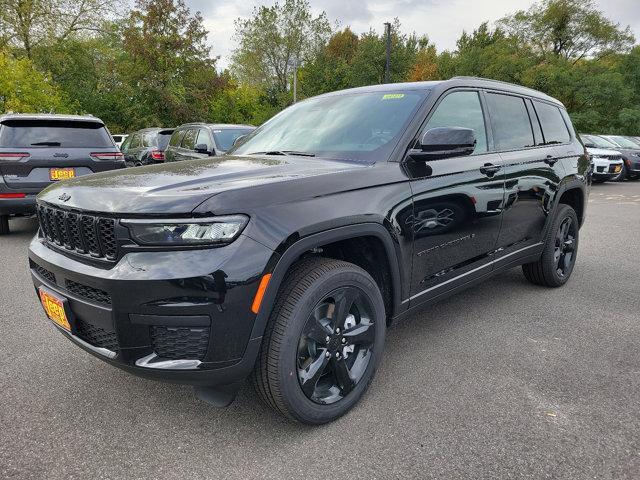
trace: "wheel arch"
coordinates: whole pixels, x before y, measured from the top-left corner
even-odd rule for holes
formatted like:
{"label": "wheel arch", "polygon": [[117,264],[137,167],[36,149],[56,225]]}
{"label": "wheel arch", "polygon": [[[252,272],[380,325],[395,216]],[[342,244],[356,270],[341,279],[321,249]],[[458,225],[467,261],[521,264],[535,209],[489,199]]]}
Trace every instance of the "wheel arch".
{"label": "wheel arch", "polygon": [[307,253],[320,253],[318,249],[345,241],[369,238],[374,238],[379,241],[384,251],[389,270],[391,295],[391,312],[387,312],[387,318],[397,315],[402,307],[401,298],[403,268],[399,259],[400,255],[399,248],[393,238],[391,233],[384,225],[377,223],[363,223],[338,227],[309,235],[298,240],[291,244],[279,255],[275,255],[272,261],[271,277],[263,297],[253,328],[251,338],[253,339],[262,336],[281,285],[290,267]]}

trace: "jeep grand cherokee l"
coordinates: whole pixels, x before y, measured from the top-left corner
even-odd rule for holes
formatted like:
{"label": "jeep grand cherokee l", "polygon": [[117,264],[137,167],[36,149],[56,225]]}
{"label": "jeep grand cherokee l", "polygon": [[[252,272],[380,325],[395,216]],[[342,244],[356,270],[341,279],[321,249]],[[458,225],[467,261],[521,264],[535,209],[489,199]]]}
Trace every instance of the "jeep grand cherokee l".
{"label": "jeep grand cherokee l", "polygon": [[90,116],[13,114],[0,116],[0,234],[9,234],[9,217],[16,215],[30,215],[35,213],[36,195],[44,188],[52,183],[66,179],[124,167],[123,157],[101,120]]}
{"label": "jeep grand cherokee l", "polygon": [[194,385],[198,396],[215,404],[227,404],[248,376],[265,403],[293,420],[313,424],[331,421],[352,408],[368,388],[382,355],[388,323],[506,269],[521,265],[528,281],[556,288],[566,283],[574,269],[589,183],[589,159],[561,103],[541,93],[509,84],[479,79],[458,78],[447,81],[381,85],[330,93],[295,104],[263,124],[225,156],[100,174],[50,187],[38,197],[39,232],[29,247],[32,279],[52,324],[70,341],[115,366],[144,377]]}

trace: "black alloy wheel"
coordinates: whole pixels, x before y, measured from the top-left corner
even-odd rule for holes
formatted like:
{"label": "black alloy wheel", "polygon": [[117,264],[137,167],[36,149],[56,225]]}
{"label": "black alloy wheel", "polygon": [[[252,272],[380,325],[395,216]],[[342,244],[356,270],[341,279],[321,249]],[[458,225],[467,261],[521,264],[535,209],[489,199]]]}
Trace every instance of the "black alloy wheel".
{"label": "black alloy wheel", "polygon": [[311,257],[299,261],[291,267],[279,288],[276,300],[270,312],[261,347],[252,376],[252,382],[257,393],[266,404],[279,413],[295,421],[316,425],[332,421],[349,411],[363,396],[372,380],[382,355],[386,330],[386,318],[384,302],[379,286],[367,271],[351,263],[322,257]]}
{"label": "black alloy wheel", "polygon": [[562,222],[557,232],[555,240],[554,259],[556,271],[559,277],[563,278],[571,272],[575,261],[576,235],[576,231],[577,227],[571,217],[566,217]]}
{"label": "black alloy wheel", "polygon": [[330,404],[339,401],[349,394],[362,379],[372,355],[372,349],[375,339],[375,327],[372,320],[373,306],[364,293],[356,287],[346,286],[332,292],[318,303],[309,317],[300,336],[297,353],[298,378],[303,391],[308,398],[317,403]]}
{"label": "black alloy wheel", "polygon": [[533,284],[551,287],[559,287],[565,284],[570,277],[575,265],[578,250],[579,232],[579,222],[576,212],[571,206],[564,204],[559,204],[556,209],[555,217],[548,229],[541,257],[538,261],[522,265],[524,276]]}

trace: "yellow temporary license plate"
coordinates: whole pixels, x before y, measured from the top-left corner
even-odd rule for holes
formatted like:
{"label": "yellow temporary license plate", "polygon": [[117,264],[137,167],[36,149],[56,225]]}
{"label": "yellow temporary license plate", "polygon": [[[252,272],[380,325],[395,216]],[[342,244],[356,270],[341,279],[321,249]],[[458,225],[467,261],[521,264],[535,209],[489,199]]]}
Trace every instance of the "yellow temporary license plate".
{"label": "yellow temporary license plate", "polygon": [[63,300],[45,290],[41,287],[39,290],[40,299],[46,314],[49,318],[51,320],[58,325],[68,331],[72,330],[71,329],[64,307]]}
{"label": "yellow temporary license plate", "polygon": [[621,171],[622,167],[621,165],[616,165],[614,168],[614,173],[619,173]]}
{"label": "yellow temporary license plate", "polygon": [[50,180],[54,181],[70,179],[75,177],[75,168],[50,168]]}

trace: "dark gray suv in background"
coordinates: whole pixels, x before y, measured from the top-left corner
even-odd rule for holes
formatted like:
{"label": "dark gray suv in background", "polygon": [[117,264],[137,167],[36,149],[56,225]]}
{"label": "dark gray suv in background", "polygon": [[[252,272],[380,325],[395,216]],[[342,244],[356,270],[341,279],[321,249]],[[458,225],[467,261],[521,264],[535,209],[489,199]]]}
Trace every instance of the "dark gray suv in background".
{"label": "dark gray suv in background", "polygon": [[101,119],[90,116],[35,114],[7,114],[0,117],[0,235],[9,233],[9,216],[31,215],[35,213],[35,197],[39,192],[52,183],[93,173],[125,167],[123,157]]}
{"label": "dark gray suv in background", "polygon": [[168,162],[204,158],[211,156],[218,156],[224,153],[232,147],[237,138],[248,134],[255,130],[255,126],[247,125],[220,124],[190,123],[182,125],[176,129],[172,135],[165,153],[165,160]]}

